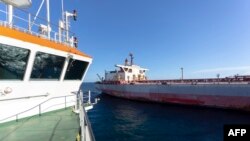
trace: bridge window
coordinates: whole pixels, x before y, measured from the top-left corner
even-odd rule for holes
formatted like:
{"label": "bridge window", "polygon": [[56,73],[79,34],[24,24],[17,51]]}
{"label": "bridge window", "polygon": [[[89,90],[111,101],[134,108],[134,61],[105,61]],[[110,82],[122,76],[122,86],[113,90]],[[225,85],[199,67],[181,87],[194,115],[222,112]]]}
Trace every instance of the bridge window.
{"label": "bridge window", "polygon": [[131,73],[132,73],[132,69],[129,69],[128,72]]}
{"label": "bridge window", "polygon": [[17,47],[1,44],[0,45],[0,80],[8,79],[12,79],[23,80],[29,56],[30,51],[27,49],[25,49]]}
{"label": "bridge window", "polygon": [[63,79],[68,80],[81,80],[86,70],[89,63],[88,62],[77,60],[71,59],[70,58],[69,63],[67,67],[67,70],[65,76],[65,78]]}
{"label": "bridge window", "polygon": [[31,77],[31,79],[55,79],[59,80],[64,65],[65,59],[65,57],[58,56],[50,54],[39,52],[36,55],[34,63],[32,70]]}

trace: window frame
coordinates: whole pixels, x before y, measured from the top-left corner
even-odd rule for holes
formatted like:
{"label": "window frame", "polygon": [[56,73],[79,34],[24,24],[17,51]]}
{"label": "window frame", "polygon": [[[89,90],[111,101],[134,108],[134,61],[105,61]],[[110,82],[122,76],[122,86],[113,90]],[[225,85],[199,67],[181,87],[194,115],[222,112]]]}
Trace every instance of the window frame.
{"label": "window frame", "polygon": [[[62,79],[64,81],[82,81],[84,76],[85,76],[86,72],[87,71],[90,64],[90,62],[83,60],[78,59],[70,58],[68,61],[67,67],[65,64],[66,69],[65,67],[65,71],[66,70],[64,75]],[[70,59],[77,61],[83,62],[87,64],[85,69],[83,70],[81,78],[77,79],[65,79],[67,72],[68,67],[70,63]]]}
{"label": "window frame", "polygon": [[[60,55],[47,52],[41,51],[35,51],[34,54],[35,54],[34,58],[32,62],[32,65],[29,78],[29,81],[61,81],[62,76],[63,78],[63,73],[67,58],[67,57]],[[40,52],[41,53],[57,56],[62,57],[64,58],[64,62],[62,66],[61,72],[59,78],[31,78],[35,62],[37,54],[38,53]]]}
{"label": "window frame", "polygon": [[24,81],[26,74],[27,76],[27,71],[29,63],[29,62],[31,55],[32,51],[30,49],[18,46],[6,44],[0,43],[0,47],[1,45],[9,47],[20,48],[28,51],[26,63],[24,70],[23,75],[21,79],[1,79],[0,77],[0,81]]}

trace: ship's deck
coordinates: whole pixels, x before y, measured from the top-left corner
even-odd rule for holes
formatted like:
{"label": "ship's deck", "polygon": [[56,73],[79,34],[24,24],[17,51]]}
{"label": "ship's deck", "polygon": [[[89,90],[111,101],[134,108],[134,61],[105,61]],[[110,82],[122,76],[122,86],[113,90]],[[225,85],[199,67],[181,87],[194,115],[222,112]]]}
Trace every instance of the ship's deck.
{"label": "ship's deck", "polygon": [[79,116],[73,112],[71,108],[67,108],[67,109],[58,110],[53,112],[46,113],[40,116],[35,116],[23,119],[18,121],[19,122],[14,121],[2,124],[0,124],[0,141],[74,141],[76,138],[77,133],[78,135],[79,123]]}

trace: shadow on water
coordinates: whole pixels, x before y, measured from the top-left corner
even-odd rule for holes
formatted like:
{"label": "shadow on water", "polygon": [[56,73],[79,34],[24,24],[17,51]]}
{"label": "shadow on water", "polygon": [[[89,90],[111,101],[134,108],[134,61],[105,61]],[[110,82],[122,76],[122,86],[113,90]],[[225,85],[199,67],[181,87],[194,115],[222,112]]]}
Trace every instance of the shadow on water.
{"label": "shadow on water", "polygon": [[227,110],[211,108],[205,108],[188,106],[165,104],[151,103],[134,101],[112,97],[95,91],[93,84],[94,83],[83,86],[84,89],[90,88],[94,91],[93,96],[98,96],[100,100],[97,105],[94,106],[94,109],[89,111],[88,113],[96,139],[98,141],[111,140],[122,141],[129,140],[133,141],[146,140],[150,141],[154,140],[165,141],[212,141],[223,141],[223,124],[250,124],[250,113],[231,110]]}

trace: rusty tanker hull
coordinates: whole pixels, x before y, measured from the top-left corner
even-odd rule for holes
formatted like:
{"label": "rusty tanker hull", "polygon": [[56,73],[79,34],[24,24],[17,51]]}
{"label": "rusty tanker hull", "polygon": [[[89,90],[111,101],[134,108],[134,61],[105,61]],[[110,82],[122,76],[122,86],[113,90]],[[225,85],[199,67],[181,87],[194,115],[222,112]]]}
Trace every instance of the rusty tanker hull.
{"label": "rusty tanker hull", "polygon": [[249,82],[221,83],[223,82],[217,83],[171,83],[126,83],[112,83],[102,82],[96,84],[96,88],[100,90],[103,93],[118,97],[134,100],[149,101],[163,103],[171,103],[189,105],[194,105],[210,107],[216,107],[220,108],[233,109],[250,110],[250,86]]}

